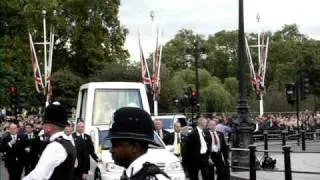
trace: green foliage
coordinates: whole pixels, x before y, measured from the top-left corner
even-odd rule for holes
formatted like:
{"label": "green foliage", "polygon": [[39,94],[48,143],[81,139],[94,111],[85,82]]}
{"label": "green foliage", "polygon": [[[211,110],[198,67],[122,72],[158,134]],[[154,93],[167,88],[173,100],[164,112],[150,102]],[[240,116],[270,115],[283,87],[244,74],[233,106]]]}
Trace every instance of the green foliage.
{"label": "green foliage", "polygon": [[216,83],[212,83],[207,87],[202,90],[201,91],[201,108],[203,112],[218,112],[229,111],[233,111],[234,107],[234,99],[229,92],[225,90],[222,84],[215,82]]}
{"label": "green foliage", "polygon": [[135,64],[122,64],[115,62],[111,62],[109,63],[104,63],[102,68],[99,70],[95,71],[95,73],[88,79],[89,83],[91,81],[99,82],[112,81],[124,81],[128,82],[133,81],[131,82],[136,82],[140,81],[140,73],[136,72],[140,72],[140,68]]}
{"label": "green foliage", "polygon": [[[293,110],[290,106],[285,103],[284,88],[287,82],[294,82],[298,72],[305,72],[309,74],[311,81],[313,94],[320,97],[320,41],[308,38],[307,35],[302,34],[296,24],[285,25],[279,30],[273,33],[265,32],[270,37],[269,46],[265,87],[265,110],[270,111],[277,110],[282,111]],[[238,69],[237,68],[237,31],[227,31],[223,30],[212,35],[207,38],[201,38],[206,51],[207,59],[199,61],[200,67],[206,70],[211,76],[211,78],[215,77],[223,83],[224,89],[234,97],[233,102],[235,102],[238,92],[238,83],[236,78]],[[168,50],[163,52],[163,57],[173,57],[171,58],[166,58],[165,64],[171,69],[177,70],[178,64],[183,70],[186,66],[185,61],[183,58],[184,52],[190,39],[203,36],[194,33],[190,30],[180,30],[173,39],[168,42],[165,46]],[[187,73],[185,75],[176,79],[174,83],[181,87],[188,84],[195,84],[194,73],[182,71],[179,73]],[[250,82],[246,81],[249,103],[253,111],[259,110],[259,105],[255,94],[251,88]],[[257,43],[257,33],[248,33],[247,37],[250,44]],[[200,81],[201,91],[215,82],[204,81],[200,75]],[[313,105],[311,101],[304,106],[310,109],[317,106],[315,101]],[[253,49],[252,54],[255,62],[257,58],[257,51]],[[206,93],[200,97],[207,99]],[[281,99],[281,103],[276,103]],[[245,76],[249,77],[249,73]]]}
{"label": "green foliage", "polygon": [[233,97],[237,97],[236,96],[238,92],[238,80],[234,77],[229,77],[225,79],[224,82],[224,87]]}
{"label": "green foliage", "polygon": [[[232,110],[232,106],[234,103],[234,97],[226,90],[221,82],[218,77],[211,76],[209,72],[203,69],[199,69],[200,92],[200,101],[202,112],[222,111],[227,110]],[[187,86],[187,85],[191,85],[195,90],[195,72],[190,69],[185,69],[175,73],[169,83],[166,89],[170,92],[171,96],[167,97],[170,99],[181,96],[183,93],[183,88]]]}
{"label": "green foliage", "polygon": [[[97,0],[93,1],[51,0],[44,1],[38,0],[23,1],[19,0],[0,0],[0,106],[9,106],[8,87],[16,86],[19,94],[27,94],[26,101],[27,106],[43,105],[44,97],[35,91],[28,41],[28,33],[31,33],[35,42],[43,41],[42,10],[46,10],[47,31],[52,23],[55,27],[55,46],[53,58],[53,93],[54,99],[60,99],[66,102],[69,107],[74,106],[79,84],[90,81],[141,81],[139,63],[129,63],[128,58],[128,52],[123,47],[128,30],[120,24],[118,16],[120,0]],[[190,85],[195,89],[195,63],[186,61],[185,56],[188,49],[195,50],[193,44],[197,39],[204,48],[207,55],[207,59],[199,59],[199,71],[201,106],[202,111],[234,111],[238,92],[237,69],[237,51],[238,35],[237,31],[229,31],[223,30],[207,37],[187,29],[182,29],[170,40],[163,47],[161,78],[161,90],[159,106],[160,112],[176,111],[171,98],[183,95],[183,87]],[[266,32],[270,38],[267,65],[265,99],[265,111],[281,111],[294,110],[285,102],[284,89],[285,82],[294,82],[297,72],[304,72],[309,73],[313,95],[302,103],[302,107],[311,109],[319,107],[320,89],[320,41],[312,39],[300,32],[297,24],[289,24],[284,26],[276,32]],[[249,103],[252,111],[258,111],[257,101],[248,81],[246,81]],[[36,46],[37,53],[41,68],[43,67],[43,51],[42,46]],[[247,37],[250,44],[256,42],[257,33],[248,33]],[[257,57],[257,52],[252,52],[253,58]]]}
{"label": "green foliage", "polygon": [[[53,96],[57,99],[62,99],[66,101],[68,105],[74,105],[73,99],[76,94],[71,94],[78,90],[78,82],[85,82],[90,79],[99,78],[99,74],[103,74],[104,69],[114,69],[109,67],[107,63],[124,64],[116,71],[122,76],[116,77],[106,77],[115,80],[128,79],[128,81],[133,79],[137,80],[138,75],[134,76],[137,71],[136,65],[128,65],[128,52],[123,47],[126,35],[129,31],[121,26],[118,17],[120,0],[102,0],[88,1],[58,0],[49,0],[45,1],[37,0],[22,1],[18,0],[0,0],[0,74],[1,78],[0,95],[0,106],[4,105],[8,106],[8,96],[7,89],[15,84],[20,92],[28,94],[28,104],[44,104],[44,98],[36,94],[33,78],[33,74],[31,66],[28,37],[28,33],[31,32],[34,42],[43,42],[43,17],[42,10],[46,10],[47,34],[48,37],[51,24],[55,26],[55,37],[53,59],[53,67],[52,72],[56,72],[53,81],[59,86],[53,90]],[[43,74],[43,47],[36,45],[36,49],[40,67]],[[65,88],[65,91],[59,87],[68,88],[67,80],[75,80],[72,92]],[[126,74],[120,74],[121,71],[126,72]],[[100,76],[101,80],[106,78]]]}
{"label": "green foliage", "polygon": [[85,81],[78,76],[77,76],[70,71],[65,69],[63,69],[54,73],[52,77],[53,77],[53,83],[52,81],[53,86],[53,90],[54,94],[53,95],[53,99],[58,100],[62,102],[68,107],[70,108],[75,106],[77,101],[76,101],[80,85]]}

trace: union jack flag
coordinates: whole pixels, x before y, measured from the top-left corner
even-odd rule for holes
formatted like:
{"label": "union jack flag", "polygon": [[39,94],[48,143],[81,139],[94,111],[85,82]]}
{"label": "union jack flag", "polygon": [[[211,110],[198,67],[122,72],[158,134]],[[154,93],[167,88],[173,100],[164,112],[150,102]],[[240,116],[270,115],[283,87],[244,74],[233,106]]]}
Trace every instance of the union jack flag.
{"label": "union jack flag", "polygon": [[144,56],[141,44],[140,37],[140,33],[139,35],[139,46],[140,54],[141,70],[141,74],[142,82],[146,85],[150,85],[151,83],[150,75],[149,72],[148,65],[145,58],[144,57]]}
{"label": "union jack flag", "polygon": [[29,35],[30,51],[31,60],[32,66],[34,77],[35,87],[37,92],[39,93],[43,90],[44,86],[42,81],[41,74],[39,67],[37,58],[33,43],[32,38],[30,33]]}
{"label": "union jack flag", "polygon": [[158,37],[159,29],[157,29],[156,46],[156,48],[153,54],[153,70],[151,82],[152,82],[152,90],[154,94],[160,94],[160,74],[161,56],[161,52],[162,48],[161,45],[159,45]]}

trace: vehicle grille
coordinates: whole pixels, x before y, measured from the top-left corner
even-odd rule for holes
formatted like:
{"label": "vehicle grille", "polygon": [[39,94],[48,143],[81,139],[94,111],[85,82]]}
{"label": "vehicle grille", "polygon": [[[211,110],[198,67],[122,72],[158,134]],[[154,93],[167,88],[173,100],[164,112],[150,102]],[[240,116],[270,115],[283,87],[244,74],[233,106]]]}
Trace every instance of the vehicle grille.
{"label": "vehicle grille", "polygon": [[156,163],[157,166],[162,170],[166,169],[165,168],[165,163]]}

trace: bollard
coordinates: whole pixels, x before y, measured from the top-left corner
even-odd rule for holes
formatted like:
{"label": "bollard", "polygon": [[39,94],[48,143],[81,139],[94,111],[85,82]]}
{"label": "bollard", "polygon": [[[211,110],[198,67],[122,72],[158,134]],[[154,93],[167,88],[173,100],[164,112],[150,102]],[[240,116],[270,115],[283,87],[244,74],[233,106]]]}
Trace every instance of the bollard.
{"label": "bollard", "polygon": [[286,144],[286,131],[282,131],[282,146],[285,146]]}
{"label": "bollard", "polygon": [[306,134],[305,130],[302,130],[301,133],[302,146],[302,150],[305,151],[306,149]]}
{"label": "bollard", "polygon": [[[268,132],[264,132],[263,136],[264,134],[264,150],[268,150]],[[267,156],[268,156],[268,152],[264,152],[264,155]]]}
{"label": "bollard", "polygon": [[255,145],[251,145],[249,146],[250,152],[250,180],[256,180],[256,153],[255,155],[256,150],[256,146]]}
{"label": "bollard", "polygon": [[285,180],[292,180],[291,164],[290,154],[291,150],[290,151],[290,146],[283,146],[284,159],[285,171]]}

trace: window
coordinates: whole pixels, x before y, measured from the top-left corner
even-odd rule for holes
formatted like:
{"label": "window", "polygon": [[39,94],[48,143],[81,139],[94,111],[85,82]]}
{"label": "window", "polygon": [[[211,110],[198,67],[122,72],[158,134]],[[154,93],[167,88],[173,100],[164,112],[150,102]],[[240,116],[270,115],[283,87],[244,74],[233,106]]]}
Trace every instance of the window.
{"label": "window", "polygon": [[87,98],[88,92],[87,94],[87,89],[83,89],[81,95],[82,93],[81,102],[80,116],[79,118],[83,120],[85,120],[86,112],[87,106],[86,108],[87,104]]}
{"label": "window", "polygon": [[96,91],[95,89],[93,108],[92,121],[93,125],[110,125],[112,118],[114,112],[121,107],[130,106],[142,108],[142,103],[139,89],[97,89]]}
{"label": "window", "polygon": [[174,123],[174,119],[172,118],[160,118],[159,120],[163,121],[162,122],[163,127],[161,128],[166,129],[173,129],[174,127],[173,128]]}

